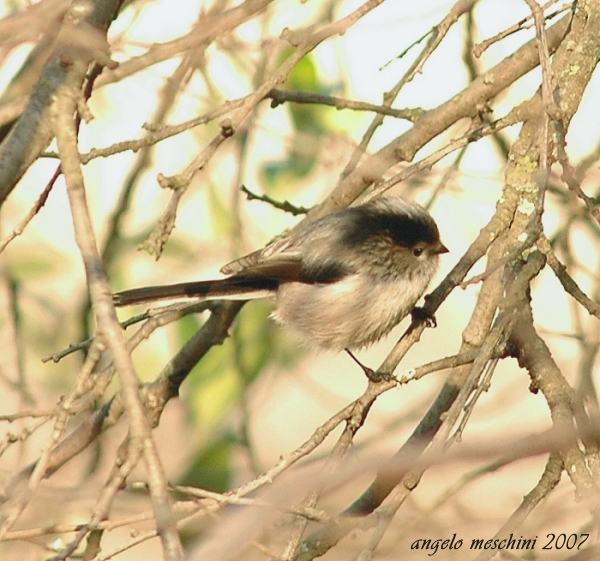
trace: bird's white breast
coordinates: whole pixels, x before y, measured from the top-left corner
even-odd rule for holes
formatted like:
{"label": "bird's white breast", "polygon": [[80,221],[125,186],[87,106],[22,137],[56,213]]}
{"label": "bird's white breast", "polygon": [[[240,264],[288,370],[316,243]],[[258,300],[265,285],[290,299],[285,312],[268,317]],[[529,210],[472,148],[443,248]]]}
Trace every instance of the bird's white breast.
{"label": "bird's white breast", "polygon": [[298,334],[304,342],[311,346],[334,350],[357,349],[370,345],[385,335],[405,316],[410,312],[425,290],[435,270],[435,263],[431,263],[431,267],[425,267],[410,279],[399,277],[393,280],[375,281],[364,275],[350,275],[339,281],[327,284],[305,284],[296,282],[286,283],[280,286],[277,298],[277,304],[272,316],[279,322],[285,324]]}

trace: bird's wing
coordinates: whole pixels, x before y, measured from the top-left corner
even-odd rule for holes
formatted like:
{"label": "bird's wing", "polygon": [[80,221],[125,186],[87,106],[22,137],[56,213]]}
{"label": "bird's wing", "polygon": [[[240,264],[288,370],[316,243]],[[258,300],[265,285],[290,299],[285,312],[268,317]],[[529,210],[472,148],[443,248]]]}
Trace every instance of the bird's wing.
{"label": "bird's wing", "polygon": [[288,258],[292,260],[296,259],[300,259],[299,248],[294,248],[294,238],[287,236],[274,241],[263,248],[252,252],[225,265],[220,270],[223,274],[230,275],[240,273],[248,269],[252,269],[259,266],[264,261],[276,260],[283,253],[289,253]]}
{"label": "bird's wing", "polygon": [[339,215],[332,214],[286,237],[276,241],[262,249],[249,254],[223,267],[220,272],[238,277],[252,277],[277,279],[281,282],[292,281],[308,283],[321,283],[325,284],[337,281],[347,275],[355,272],[349,264],[346,254],[347,246],[341,242],[342,230],[339,223]]}

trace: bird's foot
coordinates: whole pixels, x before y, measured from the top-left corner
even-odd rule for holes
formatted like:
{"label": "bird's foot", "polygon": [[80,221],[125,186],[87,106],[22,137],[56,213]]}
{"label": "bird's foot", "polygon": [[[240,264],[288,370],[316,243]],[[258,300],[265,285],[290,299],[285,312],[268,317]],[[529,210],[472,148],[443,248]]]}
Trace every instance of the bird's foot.
{"label": "bird's foot", "polygon": [[415,322],[425,323],[427,327],[433,328],[437,327],[437,323],[436,319],[434,315],[426,311],[423,307],[419,307],[415,306],[411,312],[412,321]]}
{"label": "bird's foot", "polygon": [[383,372],[375,371],[369,367],[361,363],[354,355],[349,349],[345,349],[347,353],[352,359],[355,363],[359,365],[363,371],[370,382],[374,383],[378,383],[383,381],[387,381],[393,378],[393,375]]}

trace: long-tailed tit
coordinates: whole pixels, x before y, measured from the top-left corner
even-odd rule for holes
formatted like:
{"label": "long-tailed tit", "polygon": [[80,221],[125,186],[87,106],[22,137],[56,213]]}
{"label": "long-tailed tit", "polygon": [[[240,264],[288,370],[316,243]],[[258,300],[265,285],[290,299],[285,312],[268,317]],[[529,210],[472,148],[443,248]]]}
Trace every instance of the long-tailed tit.
{"label": "long-tailed tit", "polygon": [[114,294],[114,301],[117,307],[164,299],[197,299],[206,300],[227,299],[246,300],[272,296],[276,303],[272,316],[279,322],[289,326],[307,345],[330,350],[359,349],[378,341],[412,311],[419,298],[423,295],[437,268],[439,255],[448,251],[441,241],[437,225],[428,212],[415,203],[396,197],[385,197],[329,214],[292,233],[287,237],[225,266],[221,271],[231,276],[221,279],[133,289]]}

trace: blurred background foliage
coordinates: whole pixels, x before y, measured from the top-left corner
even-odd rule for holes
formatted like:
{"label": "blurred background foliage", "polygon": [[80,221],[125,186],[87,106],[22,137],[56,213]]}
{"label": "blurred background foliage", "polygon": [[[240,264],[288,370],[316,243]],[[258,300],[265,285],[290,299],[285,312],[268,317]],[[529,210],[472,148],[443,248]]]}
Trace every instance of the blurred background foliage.
{"label": "blurred background foliage", "polygon": [[[356,1],[303,2],[290,0],[265,2],[215,38],[209,35],[214,15],[233,10],[242,3],[225,0],[180,2],[136,0],[126,2],[108,34],[112,58],[121,64],[115,71],[103,70],[88,104],[94,119],[80,126],[80,152],[112,147],[112,153],[84,165],[87,194],[98,241],[114,291],[137,286],[214,277],[224,264],[269,242],[302,219],[259,200],[249,200],[242,190],[309,209],[329,195],[374,116],[310,103],[283,103],[272,109],[266,99],[252,110],[236,133],[197,172],[179,207],[174,228],[159,260],[141,249],[168,207],[171,192],[158,186],[157,176],[181,174],[218,134],[226,112],[159,141],[120,151],[117,142],[134,141],[212,112],[249,94],[295,52],[282,37],[283,29],[316,29],[343,17],[362,4]],[[317,355],[298,347],[292,335],[269,320],[270,303],[252,301],[243,307],[227,339],[196,366],[182,386],[180,400],[169,404],[155,434],[170,481],[222,492],[258,473],[312,434],[317,425],[356,398],[365,387],[364,375],[344,356]],[[74,240],[65,186],[60,179],[35,217],[0,255],[3,413],[52,408],[71,387],[85,353],[40,362],[95,333],[81,262]],[[415,60],[419,40],[429,35],[454,3],[447,1],[412,3],[387,0],[344,33],[320,45],[297,63],[280,88],[380,104]],[[506,150],[519,131],[513,126],[419,171],[393,191],[430,205],[450,252],[439,277],[450,269],[491,216],[502,189]],[[455,25],[421,71],[403,88],[394,106],[417,111],[436,107],[533,36],[533,29],[506,37],[476,59],[471,55],[472,45],[516,23],[530,12],[522,0],[497,1],[474,2],[465,25]],[[598,334],[597,322],[577,309],[547,271],[536,282],[536,317],[573,385],[594,393]],[[581,286],[598,300],[598,227],[565,188],[550,186],[544,219],[548,233]],[[546,428],[550,422],[545,405],[527,392],[528,380],[513,364],[498,367],[502,374],[471,420],[468,429],[488,442],[513,429],[518,436]],[[395,450],[439,387],[441,377],[431,376],[378,401],[357,443],[377,452]],[[8,110],[34,86],[47,48],[48,22],[36,21],[30,36],[0,43],[0,126],[9,126]],[[539,477],[539,458],[533,468],[497,473],[493,483],[453,502],[444,513],[465,528],[500,517],[498,504],[520,499]],[[422,345],[410,352],[402,368],[454,353],[480,287],[470,286],[453,292],[438,315],[438,329],[424,333]],[[598,200],[597,73],[569,132],[570,157],[583,173],[582,186]],[[157,331],[132,354],[141,380],[150,383],[208,317],[188,316]],[[123,434],[115,430],[85,452],[82,461],[58,472],[55,482],[69,489],[51,503],[58,508],[82,492],[76,485],[103,483]],[[34,204],[57,166],[55,144],[32,166],[2,209],[0,238],[10,234]],[[36,458],[50,435],[50,422],[26,418],[7,426],[1,469],[10,474]],[[491,111],[496,119],[538,90],[541,75],[536,68],[500,95]],[[384,118],[367,150],[371,154],[412,126],[408,120]],[[208,36],[191,48],[153,59],[153,48],[174,42],[194,31]],[[420,151],[418,160],[464,132],[459,123]],[[27,9],[28,1],[0,1],[4,20]],[[456,474],[433,473],[435,498],[442,495]],[[397,338],[393,334],[389,341],[364,353],[368,363],[374,365]],[[98,407],[119,388],[114,380],[97,400]],[[422,515],[429,497],[421,495],[410,507]],[[476,497],[485,497],[485,517],[471,509]],[[145,308],[119,311],[123,320]],[[554,505],[566,509],[565,490]],[[62,521],[60,511],[42,522]],[[41,524],[33,513],[24,525]],[[408,161],[389,171],[390,176],[409,165]],[[69,421],[74,427],[84,414]]]}

